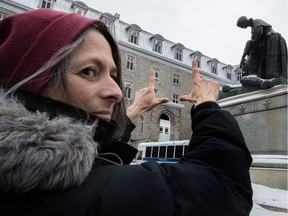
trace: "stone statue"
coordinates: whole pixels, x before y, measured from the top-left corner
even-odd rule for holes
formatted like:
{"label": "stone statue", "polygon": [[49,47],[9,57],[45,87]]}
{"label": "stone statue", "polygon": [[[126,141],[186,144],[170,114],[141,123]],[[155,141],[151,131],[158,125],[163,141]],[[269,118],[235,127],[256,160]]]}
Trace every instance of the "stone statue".
{"label": "stone statue", "polygon": [[[261,89],[269,88],[274,86],[274,85],[287,83],[287,47],[285,39],[278,33],[273,30],[271,25],[260,19],[247,18],[246,16],[241,16],[237,21],[237,26],[241,28],[251,27],[251,39],[247,41],[244,50],[240,63],[240,68],[243,72],[243,78],[239,81],[243,87],[248,86],[257,86]],[[235,88],[228,85],[223,87],[223,92],[227,92]],[[239,88],[239,85],[236,87]]]}
{"label": "stone statue", "polygon": [[[282,77],[287,77],[287,48],[285,40],[281,35],[273,30],[271,25],[260,19],[249,19],[245,16],[241,16],[237,22],[237,27],[244,28],[251,27],[251,39],[246,44],[240,63],[240,67],[243,67],[245,75],[254,74],[263,79],[268,79]],[[247,57],[246,61],[243,65],[246,55]]]}

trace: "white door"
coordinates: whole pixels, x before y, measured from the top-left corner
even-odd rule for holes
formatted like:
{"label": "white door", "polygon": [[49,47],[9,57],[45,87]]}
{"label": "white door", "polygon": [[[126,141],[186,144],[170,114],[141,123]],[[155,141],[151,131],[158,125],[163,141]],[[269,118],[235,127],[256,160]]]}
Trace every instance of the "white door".
{"label": "white door", "polygon": [[162,114],[160,118],[159,133],[159,141],[170,141],[170,124],[171,126],[169,118],[166,114]]}

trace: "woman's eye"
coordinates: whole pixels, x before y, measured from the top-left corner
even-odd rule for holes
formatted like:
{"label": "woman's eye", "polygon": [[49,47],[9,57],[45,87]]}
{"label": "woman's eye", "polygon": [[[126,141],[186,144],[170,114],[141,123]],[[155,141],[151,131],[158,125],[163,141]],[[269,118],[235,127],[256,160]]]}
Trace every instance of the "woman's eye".
{"label": "woman's eye", "polygon": [[96,75],[96,73],[94,69],[90,68],[86,68],[82,70],[81,73],[86,76],[91,77],[95,77]]}

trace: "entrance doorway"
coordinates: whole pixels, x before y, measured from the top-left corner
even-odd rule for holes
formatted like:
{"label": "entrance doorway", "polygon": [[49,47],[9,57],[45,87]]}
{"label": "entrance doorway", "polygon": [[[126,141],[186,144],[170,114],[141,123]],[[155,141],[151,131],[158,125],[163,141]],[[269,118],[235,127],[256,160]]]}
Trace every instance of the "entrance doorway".
{"label": "entrance doorway", "polygon": [[170,129],[171,125],[169,116],[166,114],[161,114],[160,118],[159,133],[159,140],[157,141],[170,141]]}

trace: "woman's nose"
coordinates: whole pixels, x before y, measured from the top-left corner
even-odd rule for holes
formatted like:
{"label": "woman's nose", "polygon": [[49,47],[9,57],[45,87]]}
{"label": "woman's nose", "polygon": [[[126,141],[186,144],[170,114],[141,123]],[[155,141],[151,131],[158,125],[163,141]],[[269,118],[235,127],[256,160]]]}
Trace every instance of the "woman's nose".
{"label": "woman's nose", "polygon": [[112,102],[117,102],[121,101],[121,100],[123,96],[122,92],[119,86],[113,78],[109,76],[105,78],[102,84],[103,84],[103,88],[101,92],[101,96],[106,99],[110,99],[114,101]]}

